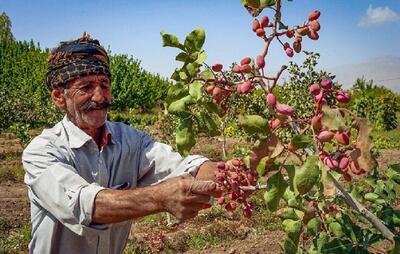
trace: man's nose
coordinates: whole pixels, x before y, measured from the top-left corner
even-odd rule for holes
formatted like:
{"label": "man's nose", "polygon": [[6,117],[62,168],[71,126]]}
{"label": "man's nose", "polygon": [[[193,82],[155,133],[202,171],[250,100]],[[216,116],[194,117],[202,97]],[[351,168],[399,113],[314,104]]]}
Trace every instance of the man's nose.
{"label": "man's nose", "polygon": [[96,86],[96,87],[93,92],[92,99],[91,97],[92,101],[99,103],[102,103],[105,99],[105,95],[103,89],[102,90],[101,86]]}

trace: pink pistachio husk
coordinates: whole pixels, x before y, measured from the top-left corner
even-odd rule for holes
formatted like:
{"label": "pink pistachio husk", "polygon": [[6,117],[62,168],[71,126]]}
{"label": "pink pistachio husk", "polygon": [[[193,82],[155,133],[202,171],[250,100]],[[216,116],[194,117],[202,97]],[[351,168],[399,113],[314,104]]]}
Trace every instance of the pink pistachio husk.
{"label": "pink pistachio husk", "polygon": [[314,95],[315,96],[317,96],[320,92],[320,88],[319,84],[315,83],[313,84],[309,87],[309,89],[310,93]]}
{"label": "pink pistachio husk", "polygon": [[225,203],[225,198],[226,197],[222,196],[218,198],[217,201],[218,204],[221,205]]}
{"label": "pink pistachio husk", "polygon": [[321,121],[322,116],[321,114],[317,114],[319,115],[314,116],[311,121],[312,127],[315,130],[313,131],[317,131],[321,130],[322,126],[322,122]]}
{"label": "pink pistachio husk", "polygon": [[285,104],[277,103],[276,104],[276,110],[280,113],[288,116],[292,116],[294,112],[293,108]]}
{"label": "pink pistachio husk", "polygon": [[269,19],[268,16],[263,16],[260,21],[260,26],[265,28],[266,27],[267,27],[269,23]]}
{"label": "pink pistachio husk", "polygon": [[347,132],[339,132],[339,131],[335,133],[335,138],[337,141],[339,143],[343,145],[348,145],[350,140],[349,136]]}
{"label": "pink pistachio husk", "polygon": [[341,103],[346,103],[350,102],[351,98],[349,94],[345,92],[341,91],[339,92],[338,92],[336,96],[336,100]]}
{"label": "pink pistachio husk", "polygon": [[236,73],[240,73],[241,72],[240,68],[241,69],[239,65],[234,65],[232,69],[233,72]]}
{"label": "pink pistachio husk", "polygon": [[250,64],[251,60],[251,58],[250,57],[246,57],[244,58],[240,61],[241,66],[242,65]]}
{"label": "pink pistachio husk", "polygon": [[293,49],[289,47],[285,49],[285,51],[288,57],[293,57],[294,53]]}
{"label": "pink pistachio husk", "polygon": [[258,68],[263,69],[265,66],[265,60],[263,56],[262,55],[258,55],[256,58],[256,66],[257,64]]}
{"label": "pink pistachio husk", "polygon": [[322,142],[328,142],[333,139],[334,133],[330,131],[322,131],[317,137],[317,139],[321,141]]}
{"label": "pink pistachio husk", "polygon": [[330,168],[333,169],[337,169],[339,165],[338,161],[328,156],[326,156],[323,161],[325,165],[326,165]]}
{"label": "pink pistachio husk", "polygon": [[276,107],[275,106],[277,102],[276,96],[274,94],[270,93],[268,93],[266,97],[267,104],[272,107]]}
{"label": "pink pistachio husk", "polygon": [[326,90],[330,90],[332,88],[333,84],[331,79],[329,78],[325,78],[327,79],[323,79],[320,84],[322,88]]}
{"label": "pink pistachio husk", "polygon": [[212,66],[212,70],[215,72],[220,72],[222,70],[223,66],[222,64],[216,64]]}
{"label": "pink pistachio husk", "polygon": [[356,175],[360,175],[362,174],[364,170],[358,166],[356,164],[353,160],[350,164],[350,168],[352,172]]}
{"label": "pink pistachio husk", "polygon": [[348,167],[349,163],[350,162],[348,157],[345,156],[341,158],[339,162],[339,167],[342,171],[346,169]]}
{"label": "pink pistachio husk", "polygon": [[246,94],[250,92],[254,87],[253,83],[251,82],[253,81],[248,80],[244,82],[240,85],[240,93]]}

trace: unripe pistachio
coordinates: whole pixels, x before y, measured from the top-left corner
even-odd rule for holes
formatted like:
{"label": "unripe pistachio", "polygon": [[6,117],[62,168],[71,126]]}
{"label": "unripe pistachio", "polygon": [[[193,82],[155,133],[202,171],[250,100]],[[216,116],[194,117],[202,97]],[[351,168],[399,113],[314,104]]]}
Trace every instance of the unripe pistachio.
{"label": "unripe pistachio", "polygon": [[317,96],[320,92],[320,88],[319,84],[315,83],[313,84],[309,87],[309,89],[310,93],[314,95],[315,96]]}
{"label": "unripe pistachio", "polygon": [[290,44],[287,42],[286,41],[283,45],[283,49],[286,50],[288,48],[290,48]]}
{"label": "unripe pistachio", "polygon": [[226,169],[226,164],[223,162],[218,162],[217,164],[217,168],[220,169]]}
{"label": "unripe pistachio", "polygon": [[359,175],[363,173],[365,171],[357,165],[354,161],[351,161],[350,166],[351,171],[356,175]]}
{"label": "unripe pistachio", "polygon": [[332,88],[333,84],[331,79],[330,78],[326,78],[322,80],[320,84],[322,88],[326,90],[330,90]]}
{"label": "unripe pistachio", "polygon": [[251,58],[249,57],[244,57],[240,62],[241,66],[242,65],[250,64],[251,62]]}
{"label": "unripe pistachio", "polygon": [[213,94],[214,86],[212,85],[210,85],[206,87],[206,92],[209,94]]}
{"label": "unripe pistachio", "polygon": [[260,21],[261,28],[262,27],[264,28],[267,27],[269,23],[269,19],[268,16],[263,16]]}
{"label": "unripe pistachio", "polygon": [[296,53],[300,53],[302,48],[301,42],[299,41],[294,41],[293,44],[293,48]]}
{"label": "unripe pistachio", "polygon": [[269,106],[274,107],[275,107],[277,100],[276,101],[276,96],[274,94],[270,93],[268,93],[266,97],[266,101]]}
{"label": "unripe pistachio", "polygon": [[292,57],[293,57],[294,53],[294,51],[289,47],[285,49],[285,51],[287,55],[287,56]]}
{"label": "unripe pistachio", "polygon": [[314,116],[311,121],[312,126],[313,130],[317,132],[321,130],[322,126],[321,120],[322,116],[321,114]]}
{"label": "unripe pistachio", "polygon": [[289,30],[286,32],[286,36],[289,38],[292,38],[293,37],[295,33],[294,30]]}
{"label": "unripe pistachio", "polygon": [[297,149],[293,143],[291,142],[289,142],[287,149],[292,152],[296,151]]}
{"label": "unripe pistachio", "polygon": [[315,10],[311,12],[310,12],[308,16],[309,21],[312,21],[318,19],[320,15],[320,11],[316,10]]}
{"label": "unripe pistachio", "polygon": [[251,71],[251,66],[249,64],[245,64],[241,66],[240,67],[240,71],[244,73],[250,73]]}
{"label": "unripe pistachio", "polygon": [[351,98],[349,94],[345,92],[341,91],[339,91],[336,96],[336,100],[341,103],[346,103],[350,102]]}
{"label": "unripe pistachio", "polygon": [[260,37],[263,37],[265,34],[265,32],[263,28],[260,28],[256,30],[256,35]]}
{"label": "unripe pistachio", "polygon": [[316,31],[312,30],[309,30],[311,31],[307,34],[310,39],[313,40],[317,40],[319,39],[319,35]]}
{"label": "unripe pistachio", "polygon": [[345,145],[348,145],[349,143],[349,139],[350,141],[348,134],[345,132],[341,132],[337,131],[335,134],[335,139],[336,139],[338,143]]}
{"label": "unripe pistachio", "polygon": [[257,20],[259,19],[254,19],[252,23],[252,28],[253,32],[257,32],[255,31],[261,27],[261,26],[259,21]]}
{"label": "unripe pistachio", "polygon": [[241,71],[240,70],[240,66],[238,65],[234,65],[232,69],[232,72],[236,73],[240,73]]}
{"label": "unripe pistachio", "polygon": [[236,204],[234,203],[228,203],[227,205],[226,203],[225,209],[228,211],[232,211],[236,209]]}
{"label": "unripe pistachio", "polygon": [[222,70],[223,66],[222,64],[216,64],[212,66],[212,70],[215,72],[220,72]]}
{"label": "unripe pistachio", "polygon": [[309,26],[304,26],[302,27],[297,29],[297,33],[302,36],[308,35],[310,32],[309,28],[307,27]]}
{"label": "unripe pistachio", "polygon": [[277,129],[281,124],[282,122],[279,118],[275,118],[277,119],[272,120],[270,124],[270,128],[273,130]]}
{"label": "unripe pistachio", "polygon": [[218,204],[221,205],[225,203],[225,198],[226,197],[222,196],[218,198],[217,201]]}
{"label": "unripe pistachio", "polygon": [[252,82],[253,81],[248,80],[244,82],[240,85],[240,93],[247,94],[253,87],[254,89],[254,86]]}
{"label": "unripe pistachio", "polygon": [[276,110],[280,113],[288,116],[292,116],[294,112],[293,108],[285,104],[277,103],[276,104]]}
{"label": "unripe pistachio", "polygon": [[247,218],[250,218],[252,215],[252,210],[247,208],[243,209],[243,216]]}
{"label": "unripe pistachio", "polygon": [[320,23],[316,20],[314,20],[310,22],[310,28],[315,31],[319,31],[320,29]]}
{"label": "unripe pistachio", "polygon": [[262,55],[258,55],[256,58],[256,65],[259,66],[257,67],[261,69],[265,67],[265,60],[263,56]]}
{"label": "unripe pistachio", "polygon": [[339,162],[339,167],[341,170],[345,170],[348,167],[349,163],[350,162],[348,157],[345,156],[341,158]]}
{"label": "unripe pistachio", "polygon": [[339,165],[338,161],[328,156],[326,156],[323,161],[325,165],[326,165],[330,168],[333,169],[337,169]]}
{"label": "unripe pistachio", "polygon": [[321,141],[322,142],[328,142],[333,139],[334,133],[330,131],[322,131],[322,132],[318,134],[317,139]]}

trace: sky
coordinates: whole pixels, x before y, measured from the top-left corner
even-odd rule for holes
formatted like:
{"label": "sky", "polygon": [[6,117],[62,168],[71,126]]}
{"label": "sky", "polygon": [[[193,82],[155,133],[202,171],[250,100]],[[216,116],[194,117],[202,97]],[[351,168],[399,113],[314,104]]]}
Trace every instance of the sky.
{"label": "sky", "polygon": [[[182,64],[174,60],[179,51],[173,48],[163,48],[160,34],[160,30],[177,35],[183,43],[185,35],[194,29],[202,27],[207,32],[204,47],[208,55],[206,63],[211,65],[217,63],[227,66],[234,62],[238,62],[245,56],[256,57],[261,51],[264,42],[251,30],[252,18],[238,0],[150,0],[146,1],[134,0],[115,0],[111,1],[99,0],[67,0],[0,0],[0,12],[4,12],[11,18],[13,34],[17,40],[33,40],[40,43],[41,48],[53,48],[62,40],[76,39],[85,31],[95,38],[99,39],[102,45],[109,48],[114,53],[130,55],[140,60],[143,68],[153,73],[158,73],[168,78],[175,68]],[[400,57],[400,0],[295,0],[291,1],[283,0],[282,14],[284,23],[290,26],[304,23],[310,11],[318,10],[322,13],[319,21],[321,25],[319,41],[303,40],[303,49],[321,53],[318,68],[324,69],[343,65],[354,64],[378,57]],[[304,58],[303,53],[289,59],[275,40],[266,59],[268,70],[275,73],[281,65],[293,61],[301,63]],[[272,16],[272,10],[264,10],[261,15]],[[400,73],[393,73],[392,78],[400,77]]]}

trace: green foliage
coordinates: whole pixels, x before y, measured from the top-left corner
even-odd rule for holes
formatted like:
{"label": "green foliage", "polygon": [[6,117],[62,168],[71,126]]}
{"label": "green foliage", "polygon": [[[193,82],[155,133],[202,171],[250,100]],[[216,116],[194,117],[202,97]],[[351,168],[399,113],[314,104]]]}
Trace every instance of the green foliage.
{"label": "green foliage", "polygon": [[118,111],[112,111],[108,114],[108,118],[110,121],[121,122],[122,122],[131,126],[138,129],[143,130],[146,126],[153,125],[156,123],[157,119],[157,114],[152,112],[146,113],[140,111],[135,109],[130,109],[127,111],[122,112]]}
{"label": "green foliage", "polygon": [[171,84],[169,81],[157,75],[152,74],[143,69],[140,65],[140,61],[126,55],[112,55],[110,58],[110,67],[112,75],[112,85],[113,109],[119,111],[124,111],[130,108],[150,109],[160,104],[166,96],[168,88]]}
{"label": "green foliage", "polygon": [[[309,91],[309,86],[314,83],[319,83],[323,78],[328,77],[335,78],[331,74],[324,71],[315,71],[320,55],[318,53],[308,52],[304,52],[307,56],[301,66],[294,62],[290,62],[288,68],[289,78],[282,86],[278,87],[276,95],[278,96],[278,100],[293,107],[295,110],[296,115],[303,119],[309,118],[313,115],[314,105],[314,99],[312,95]],[[329,106],[331,101],[329,99],[328,101]]]}
{"label": "green foliage", "polygon": [[380,86],[374,85],[372,80],[368,81],[362,78],[357,80],[351,90],[351,94],[353,99],[349,107],[353,110],[357,112],[358,116],[368,118],[373,124],[376,129],[383,130],[394,130],[398,125],[396,114],[400,109],[400,96],[396,94],[384,87]]}

